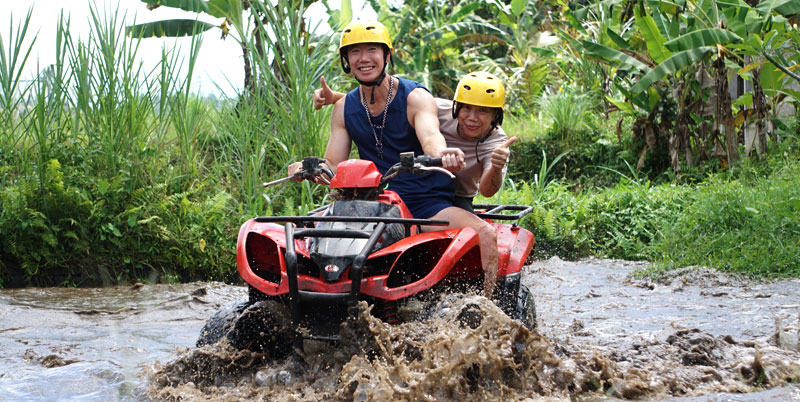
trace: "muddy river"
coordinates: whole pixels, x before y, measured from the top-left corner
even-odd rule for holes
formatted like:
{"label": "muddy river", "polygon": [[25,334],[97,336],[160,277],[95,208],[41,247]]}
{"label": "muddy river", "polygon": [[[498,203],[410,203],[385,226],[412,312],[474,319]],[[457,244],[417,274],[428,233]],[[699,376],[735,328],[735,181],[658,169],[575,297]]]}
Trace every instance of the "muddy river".
{"label": "muddy river", "polygon": [[[689,401],[800,401],[800,281],[754,282],[707,271],[686,269],[660,284],[630,279],[629,274],[644,263],[590,259],[572,263],[555,258],[526,266],[523,282],[530,285],[536,300],[538,329],[531,331],[509,319],[486,298],[470,295],[449,298],[432,320],[389,326],[365,314],[342,331],[347,342],[334,349],[324,344],[307,343],[303,356],[274,362],[262,354],[233,350],[223,344],[195,348],[194,344],[206,319],[218,308],[246,298],[246,288],[215,283],[194,283],[179,285],[142,285],[93,289],[56,288],[0,290],[0,400],[17,401],[226,401],[249,400],[282,401],[475,401],[570,400],[593,401],[630,400]],[[455,317],[466,309],[481,309],[480,323],[466,326]]]}

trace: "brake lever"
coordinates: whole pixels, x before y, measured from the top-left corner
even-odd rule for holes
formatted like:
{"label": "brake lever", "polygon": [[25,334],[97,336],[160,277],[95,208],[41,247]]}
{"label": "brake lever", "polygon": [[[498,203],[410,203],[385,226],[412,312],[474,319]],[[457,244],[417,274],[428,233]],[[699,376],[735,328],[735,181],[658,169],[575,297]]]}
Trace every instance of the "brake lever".
{"label": "brake lever", "polygon": [[424,171],[422,172],[433,171],[443,173],[447,175],[452,179],[456,177],[454,174],[448,170],[444,168],[436,166],[427,166],[417,165],[414,169],[416,173],[416,171]]}
{"label": "brake lever", "polygon": [[300,176],[296,173],[296,174],[279,179],[272,181],[268,182],[264,182],[262,185],[264,188],[268,187],[288,181],[294,179],[302,177]]}
{"label": "brake lever", "polygon": [[330,181],[322,175],[317,175],[316,177],[316,181],[317,180],[325,185],[330,186]]}

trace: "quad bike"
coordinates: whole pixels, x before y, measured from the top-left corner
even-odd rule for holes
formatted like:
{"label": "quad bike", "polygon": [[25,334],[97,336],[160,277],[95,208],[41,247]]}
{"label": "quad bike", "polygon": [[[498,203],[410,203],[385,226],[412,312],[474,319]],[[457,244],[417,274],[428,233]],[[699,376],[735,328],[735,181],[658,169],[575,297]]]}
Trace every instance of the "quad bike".
{"label": "quad bike", "polygon": [[[414,218],[396,192],[384,189],[392,179],[402,173],[422,174],[437,171],[453,175],[440,167],[442,159],[403,153],[400,162],[381,175],[372,162],[355,159],[339,163],[336,176],[319,164],[325,160],[314,157],[304,158],[300,171],[293,176],[264,184],[268,186],[290,180],[304,179],[326,184],[337,193],[334,203],[310,211],[308,216],[276,216],[251,218],[240,227],[237,246],[237,270],[249,287],[249,300],[221,310],[209,319],[196,345],[214,344],[225,336],[235,348],[262,351],[278,359],[301,347],[304,339],[338,341],[340,324],[355,313],[354,305],[363,300],[372,305],[372,314],[389,323],[401,321],[398,311],[413,300],[422,305],[448,292],[483,288],[483,277],[477,232],[469,227],[422,232],[421,226],[447,226],[447,221]],[[495,223],[502,220],[517,221],[530,212],[531,207],[512,205],[475,205],[478,216],[490,222],[497,231],[499,255],[498,282],[494,292],[495,303],[513,319],[519,319],[530,328],[535,327],[535,310],[532,296],[526,286],[521,285],[521,270],[535,243],[531,232],[512,223]]]}

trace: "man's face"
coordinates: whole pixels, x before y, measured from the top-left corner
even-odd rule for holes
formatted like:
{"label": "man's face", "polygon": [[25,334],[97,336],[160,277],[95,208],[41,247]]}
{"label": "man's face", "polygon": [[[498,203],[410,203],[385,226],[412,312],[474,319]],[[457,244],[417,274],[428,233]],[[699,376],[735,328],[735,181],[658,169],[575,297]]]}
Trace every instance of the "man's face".
{"label": "man's face", "polygon": [[496,111],[492,108],[461,103],[457,116],[460,134],[472,139],[479,139],[485,136],[489,131]]}
{"label": "man's face", "polygon": [[347,50],[347,60],[356,78],[362,81],[374,81],[379,77],[386,63],[384,51],[384,47],[378,43],[363,43],[359,44],[350,45]]}

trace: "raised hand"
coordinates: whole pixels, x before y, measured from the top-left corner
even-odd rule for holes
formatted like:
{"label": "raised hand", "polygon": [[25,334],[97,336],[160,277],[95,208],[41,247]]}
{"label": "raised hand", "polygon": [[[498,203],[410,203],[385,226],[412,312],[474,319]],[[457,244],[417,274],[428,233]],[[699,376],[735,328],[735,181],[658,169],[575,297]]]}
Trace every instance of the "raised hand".
{"label": "raised hand", "polygon": [[324,76],[321,76],[320,81],[321,85],[321,89],[316,89],[313,94],[313,99],[314,109],[317,110],[321,109],[323,106],[335,103],[333,92],[327,85]]}
{"label": "raised hand", "polygon": [[509,148],[511,144],[517,141],[517,137],[513,136],[507,140],[493,151],[491,156],[491,160],[492,166],[498,169],[503,169],[507,163],[510,152]]}

